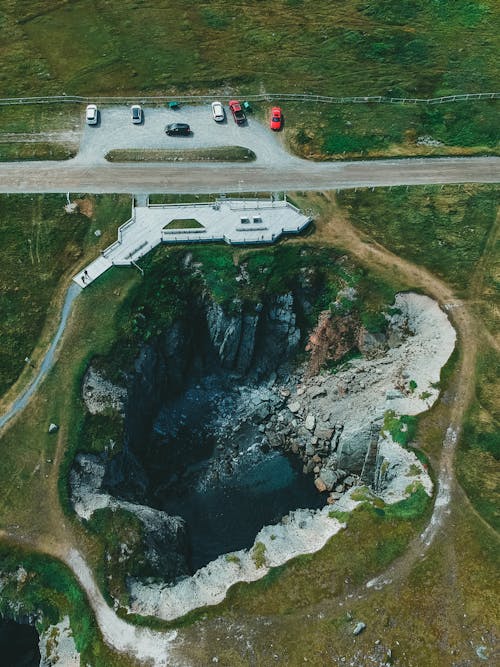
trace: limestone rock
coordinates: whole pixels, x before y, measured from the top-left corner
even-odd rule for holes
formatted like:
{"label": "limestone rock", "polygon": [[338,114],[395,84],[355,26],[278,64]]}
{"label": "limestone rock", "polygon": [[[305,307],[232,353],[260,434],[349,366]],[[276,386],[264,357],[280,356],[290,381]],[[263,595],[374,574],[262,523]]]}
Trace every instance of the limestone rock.
{"label": "limestone rock", "polygon": [[326,388],[322,387],[316,387],[311,390],[310,395],[311,399],[316,399],[314,398],[322,397],[327,395],[327,391]]}
{"label": "limestone rock", "polygon": [[336,473],[330,469],[324,468],[321,472],[321,478],[327,490],[331,491],[336,483],[338,478]]}
{"label": "limestone rock", "polygon": [[362,622],[358,622],[355,627],[353,631],[353,635],[357,636],[358,635],[366,628],[366,624]]}
{"label": "limestone rock", "polygon": [[305,422],[305,426],[310,432],[314,431],[316,420],[315,416],[309,413],[306,418]]}
{"label": "limestone rock", "polygon": [[318,477],[315,481],[314,483],[316,487],[319,492],[323,492],[327,490],[327,488],[321,477]]}

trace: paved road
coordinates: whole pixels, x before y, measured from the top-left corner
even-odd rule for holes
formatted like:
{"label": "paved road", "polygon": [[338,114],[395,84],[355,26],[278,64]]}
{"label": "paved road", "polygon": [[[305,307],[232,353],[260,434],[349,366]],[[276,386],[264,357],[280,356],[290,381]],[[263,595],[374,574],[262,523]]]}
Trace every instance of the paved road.
{"label": "paved road", "polygon": [[342,189],[357,187],[399,185],[438,184],[475,182],[482,183],[500,183],[500,158],[455,158],[435,159],[430,158],[318,164],[301,161],[299,165],[281,166],[277,169],[271,166],[195,164],[115,164],[83,165],[76,159],[61,163],[50,162],[28,163],[0,163],[0,192],[9,193],[37,192],[138,193],[173,192],[185,193],[250,192],[260,191]]}
{"label": "paved road", "polygon": [[[100,126],[84,128],[78,154],[74,159],[63,162],[20,162],[0,164],[0,192],[82,192],[97,193],[122,192],[135,194],[161,192],[201,193],[336,189],[369,186],[461,183],[470,182],[500,182],[500,158],[437,158],[318,163],[300,159],[287,153],[278,136],[252,117],[246,127],[237,127],[230,117],[225,124],[218,125],[211,119],[209,107],[184,107],[178,111],[162,109],[146,109],[144,124],[132,125],[127,107],[102,110]],[[238,145],[252,149],[258,157],[255,162],[243,164],[239,163],[154,163],[113,164],[106,162],[104,155],[113,148],[191,148]],[[193,131],[192,137],[166,137],[163,125],[176,120],[189,123]]]}

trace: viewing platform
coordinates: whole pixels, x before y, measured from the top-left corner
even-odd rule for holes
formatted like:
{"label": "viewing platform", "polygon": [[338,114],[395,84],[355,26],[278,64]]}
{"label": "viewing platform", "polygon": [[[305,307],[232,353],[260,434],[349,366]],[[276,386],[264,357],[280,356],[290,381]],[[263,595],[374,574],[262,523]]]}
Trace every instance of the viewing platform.
{"label": "viewing platform", "polygon": [[231,245],[272,244],[284,235],[300,233],[309,225],[312,219],[286,200],[259,199],[231,199],[221,198],[213,202],[178,204],[149,204],[132,207],[132,217],[118,228],[118,239],[102,252],[100,256],[72,278],[76,283],[85,288],[112,266],[133,265],[147,253],[161,243],[174,244],[212,242],[225,242]]}

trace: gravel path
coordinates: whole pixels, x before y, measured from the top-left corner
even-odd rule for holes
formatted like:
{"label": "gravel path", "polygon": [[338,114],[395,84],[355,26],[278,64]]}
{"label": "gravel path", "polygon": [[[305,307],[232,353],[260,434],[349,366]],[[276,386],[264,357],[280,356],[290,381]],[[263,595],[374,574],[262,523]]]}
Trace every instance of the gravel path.
{"label": "gravel path", "polygon": [[107,604],[98,588],[93,575],[85,560],[77,550],[72,549],[65,560],[76,576],[87,596],[94,613],[105,642],[119,652],[126,653],[136,658],[140,661],[155,667],[165,667],[174,664],[170,656],[171,645],[177,636],[177,631],[160,632],[132,625],[119,618],[113,610]]}
{"label": "gravel path", "polygon": [[205,163],[145,163],[123,164],[101,163],[93,165],[85,164],[78,158],[62,162],[0,163],[0,192],[9,193],[52,192],[123,193],[137,194],[163,192],[195,193],[193,194],[295,190],[330,190],[360,187],[460,183],[500,183],[500,158],[437,158],[324,163],[319,164],[298,160],[298,164],[277,167],[257,162],[245,165]]}

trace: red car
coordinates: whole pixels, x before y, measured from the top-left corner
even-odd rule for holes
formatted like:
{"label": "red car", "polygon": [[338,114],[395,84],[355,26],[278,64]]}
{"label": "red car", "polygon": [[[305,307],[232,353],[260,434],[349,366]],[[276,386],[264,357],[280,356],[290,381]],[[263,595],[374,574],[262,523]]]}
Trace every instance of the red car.
{"label": "red car", "polygon": [[279,107],[273,107],[271,113],[270,128],[274,131],[278,131],[281,129],[283,120],[281,108]]}
{"label": "red car", "polygon": [[239,125],[244,124],[246,120],[246,116],[244,112],[239,101],[233,100],[229,102],[229,108],[233,116],[235,122]]}

